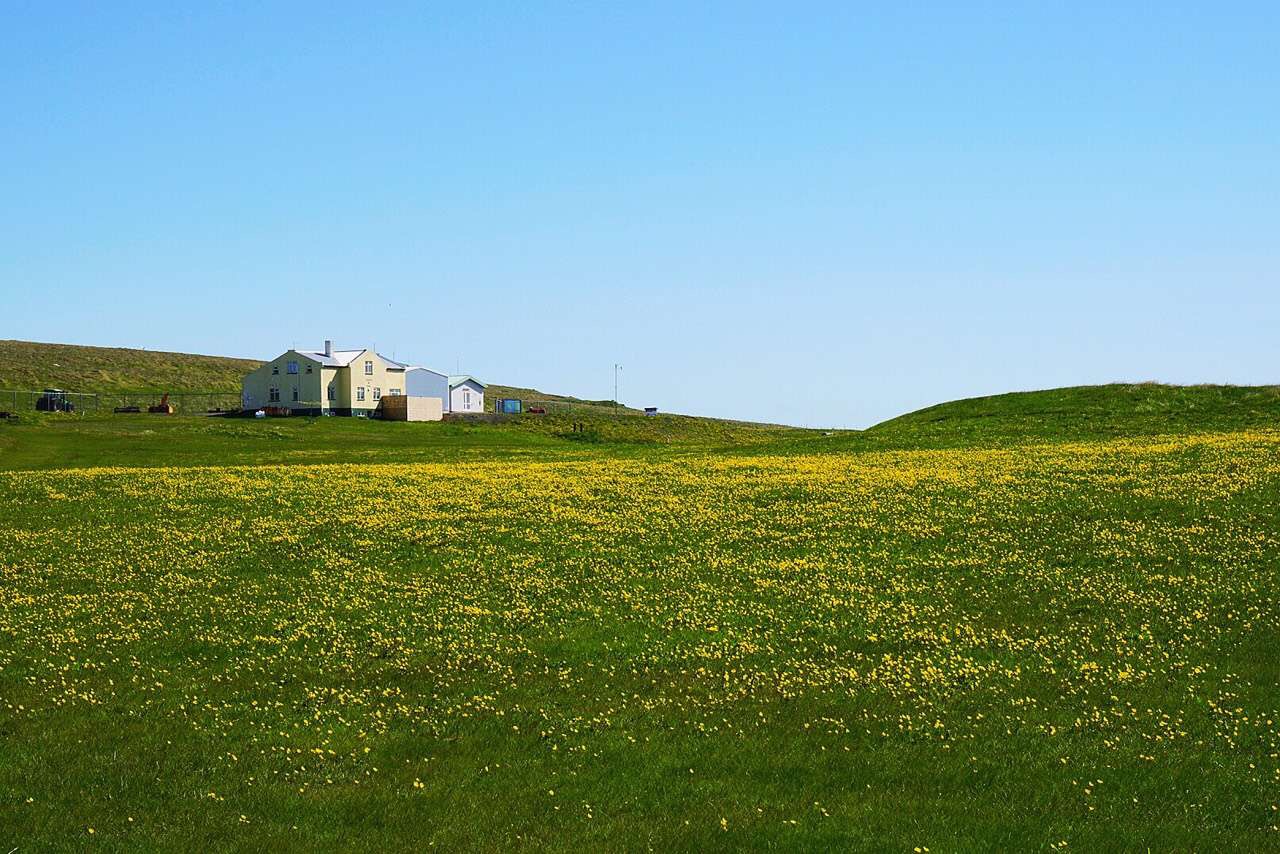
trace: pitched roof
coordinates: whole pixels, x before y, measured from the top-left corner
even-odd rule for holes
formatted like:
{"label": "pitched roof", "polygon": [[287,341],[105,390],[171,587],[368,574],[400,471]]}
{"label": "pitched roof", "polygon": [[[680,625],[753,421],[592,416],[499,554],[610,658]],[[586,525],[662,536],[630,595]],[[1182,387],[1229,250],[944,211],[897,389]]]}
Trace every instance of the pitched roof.
{"label": "pitched roof", "polygon": [[359,355],[366,351],[362,350],[334,350],[331,355],[327,355],[322,351],[297,350],[298,353],[314,360],[327,367],[342,367],[346,366]]}
{"label": "pitched roof", "polygon": [[[367,351],[367,348],[351,350],[333,350],[330,356],[321,351],[297,350],[299,354],[315,360],[327,367],[346,367],[361,354]],[[408,366],[395,361],[379,353],[377,355],[393,369],[403,369]]]}
{"label": "pitched roof", "polygon": [[485,384],[472,376],[468,375],[450,375],[448,379],[450,389],[468,381],[470,381],[484,389]]}

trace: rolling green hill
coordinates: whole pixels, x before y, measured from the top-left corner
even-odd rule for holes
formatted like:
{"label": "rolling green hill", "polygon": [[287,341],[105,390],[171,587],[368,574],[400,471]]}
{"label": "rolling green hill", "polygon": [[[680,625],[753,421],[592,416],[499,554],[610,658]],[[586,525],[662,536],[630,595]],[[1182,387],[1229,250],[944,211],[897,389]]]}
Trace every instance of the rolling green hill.
{"label": "rolling green hill", "polygon": [[1244,429],[1258,427],[1280,427],[1280,386],[1171,385],[1145,383],[1074,387],[1011,393],[953,401],[924,408],[875,425],[863,435],[864,439],[880,443],[927,446],[1020,440],[1062,440]]}

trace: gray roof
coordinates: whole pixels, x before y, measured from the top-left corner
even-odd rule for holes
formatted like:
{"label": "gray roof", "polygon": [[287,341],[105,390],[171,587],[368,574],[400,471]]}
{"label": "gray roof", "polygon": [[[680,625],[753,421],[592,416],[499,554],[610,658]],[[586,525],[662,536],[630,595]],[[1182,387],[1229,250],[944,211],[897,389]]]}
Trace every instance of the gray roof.
{"label": "gray roof", "polygon": [[327,355],[322,351],[297,350],[298,353],[314,360],[327,367],[341,367],[346,366],[359,355],[364,352],[363,348],[358,350],[334,350],[331,355]]}
{"label": "gray roof", "polygon": [[[330,356],[321,351],[296,350],[298,353],[314,360],[327,367],[346,367],[361,354],[366,352],[367,348],[351,350],[333,350]],[[404,369],[408,367],[379,353],[377,355],[393,369]]]}
{"label": "gray roof", "polygon": [[485,384],[477,379],[470,375],[450,375],[448,378],[450,388],[457,386],[469,381],[474,383],[484,389]]}

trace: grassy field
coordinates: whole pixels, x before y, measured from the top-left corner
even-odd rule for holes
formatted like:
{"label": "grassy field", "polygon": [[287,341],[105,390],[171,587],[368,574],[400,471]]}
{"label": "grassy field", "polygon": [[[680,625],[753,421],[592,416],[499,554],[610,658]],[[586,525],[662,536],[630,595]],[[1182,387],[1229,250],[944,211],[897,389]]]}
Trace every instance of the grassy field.
{"label": "grassy field", "polygon": [[584,438],[563,419],[526,418],[502,424],[382,424],[342,419],[32,418],[0,429],[0,845],[26,850],[492,850],[525,849],[1262,850],[1280,847],[1280,423],[1275,390],[1135,386],[1069,390],[947,404],[859,433],[825,433],[676,418],[586,417]]}

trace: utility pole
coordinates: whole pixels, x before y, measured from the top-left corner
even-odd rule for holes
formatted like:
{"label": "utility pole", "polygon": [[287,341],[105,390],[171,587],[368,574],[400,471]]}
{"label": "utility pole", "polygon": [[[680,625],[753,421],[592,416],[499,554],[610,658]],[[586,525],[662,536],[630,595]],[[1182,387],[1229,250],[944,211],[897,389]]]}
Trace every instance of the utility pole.
{"label": "utility pole", "polygon": [[619,402],[618,401],[618,391],[619,373],[622,367],[619,363],[615,363],[614,368],[614,400],[615,416],[617,415]]}

